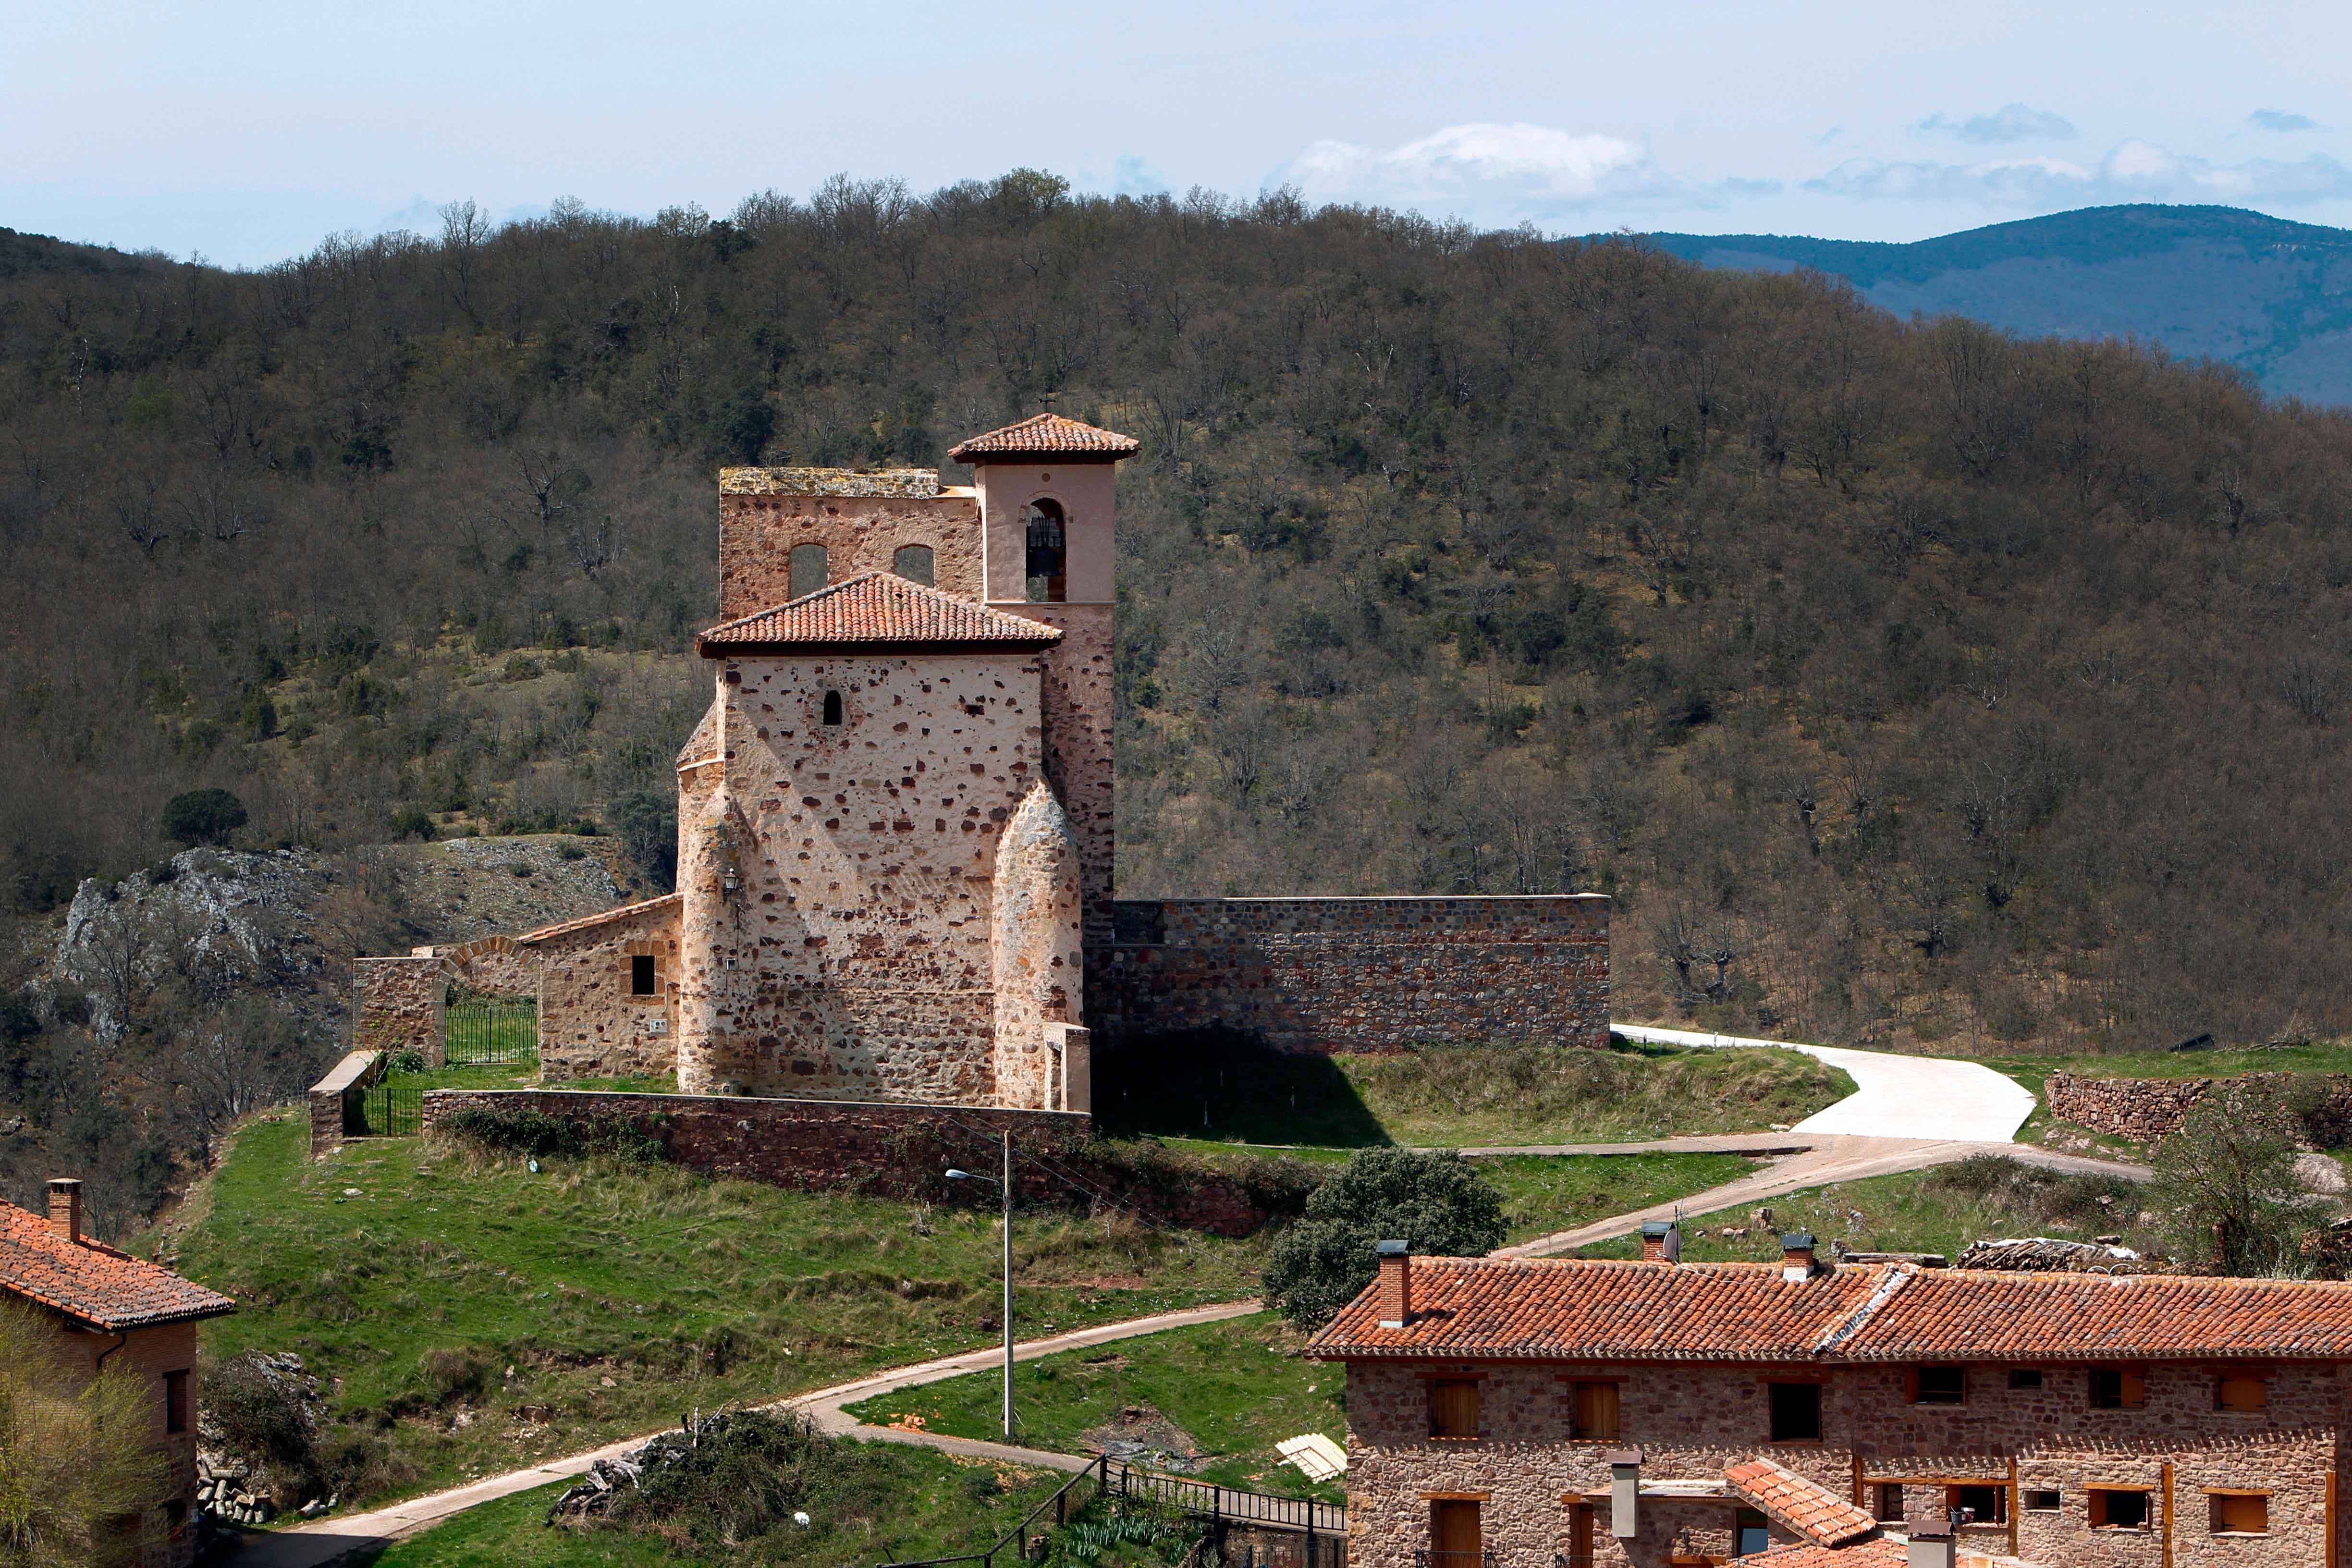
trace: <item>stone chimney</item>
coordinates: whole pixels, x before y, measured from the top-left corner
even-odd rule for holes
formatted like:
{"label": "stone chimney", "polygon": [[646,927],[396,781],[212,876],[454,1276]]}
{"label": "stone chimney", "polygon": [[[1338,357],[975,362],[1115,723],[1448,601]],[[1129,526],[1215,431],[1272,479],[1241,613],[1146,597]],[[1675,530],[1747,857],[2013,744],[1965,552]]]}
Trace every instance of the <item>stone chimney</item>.
{"label": "stone chimney", "polygon": [[52,1232],[61,1239],[79,1245],[83,1239],[81,1226],[81,1182],[71,1178],[54,1178],[47,1183],[47,1215]]}
{"label": "stone chimney", "polygon": [[1611,1470],[1612,1521],[1610,1533],[1621,1540],[1631,1540],[1639,1534],[1638,1504],[1640,1468],[1645,1457],[1638,1448],[1612,1451],[1605,1456]]}
{"label": "stone chimney", "polygon": [[1782,1279],[1790,1283],[1802,1283],[1823,1270],[1816,1257],[1816,1239],[1811,1232],[1798,1231],[1783,1235]]}
{"label": "stone chimney", "polygon": [[1908,1525],[1907,1568],[1956,1568],[1956,1534],[1949,1519],[1937,1518],[1915,1521]]}
{"label": "stone chimney", "polygon": [[1409,1242],[1401,1238],[1376,1242],[1377,1270],[1376,1297],[1379,1327],[1402,1329],[1410,1324],[1412,1312]]}
{"label": "stone chimney", "polygon": [[1682,1240],[1677,1224],[1665,1221],[1647,1221],[1642,1225],[1641,1234],[1643,1261],[1675,1263],[1679,1260]]}

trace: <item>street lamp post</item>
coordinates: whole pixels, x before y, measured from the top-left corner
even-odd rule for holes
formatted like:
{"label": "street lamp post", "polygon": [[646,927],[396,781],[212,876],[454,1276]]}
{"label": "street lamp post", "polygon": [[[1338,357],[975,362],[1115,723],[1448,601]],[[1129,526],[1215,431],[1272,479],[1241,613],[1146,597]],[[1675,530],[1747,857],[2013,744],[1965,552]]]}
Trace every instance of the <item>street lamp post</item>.
{"label": "street lamp post", "polygon": [[[1009,1127],[1002,1131],[1002,1178],[992,1184],[999,1184],[1002,1199],[1003,1259],[1003,1318],[1004,1347],[1002,1423],[1003,1435],[1008,1443],[1014,1439],[1013,1375],[1015,1342],[1013,1326],[1012,1201],[1013,1188],[1011,1138]],[[950,1167],[944,1173],[950,1181],[990,1182],[990,1178]]]}

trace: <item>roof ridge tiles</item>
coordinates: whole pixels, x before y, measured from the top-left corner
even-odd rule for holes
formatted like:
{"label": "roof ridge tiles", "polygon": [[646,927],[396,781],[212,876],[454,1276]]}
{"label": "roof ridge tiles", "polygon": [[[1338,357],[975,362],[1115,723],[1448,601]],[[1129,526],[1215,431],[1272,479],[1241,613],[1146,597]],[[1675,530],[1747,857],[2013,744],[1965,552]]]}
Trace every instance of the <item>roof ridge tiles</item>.
{"label": "roof ridge tiles", "polygon": [[706,658],[772,647],[877,644],[983,645],[1005,647],[1043,647],[1061,639],[1060,628],[956,596],[883,570],[861,573],[793,600],[707,628],[698,637],[698,649]]}

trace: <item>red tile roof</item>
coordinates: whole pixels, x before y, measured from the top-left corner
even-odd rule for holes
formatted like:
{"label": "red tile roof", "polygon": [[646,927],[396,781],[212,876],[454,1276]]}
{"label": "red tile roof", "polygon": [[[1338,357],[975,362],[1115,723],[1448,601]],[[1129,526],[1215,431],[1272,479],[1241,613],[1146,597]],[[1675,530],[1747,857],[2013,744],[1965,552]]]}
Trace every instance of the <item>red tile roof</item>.
{"label": "red tile roof", "polygon": [[1115,460],[1136,453],[1141,445],[1136,438],[1076,421],[1047,412],[962,441],[947,453],[950,460],[969,464],[976,458],[1011,458],[1027,456],[1047,456],[1097,460]]}
{"label": "red tile roof", "polygon": [[1759,1458],[1727,1468],[1724,1475],[1733,1489],[1775,1521],[1822,1546],[1838,1546],[1861,1540],[1877,1531],[1877,1521],[1864,1510],[1770,1460]]}
{"label": "red tile roof", "polygon": [[1046,647],[1062,637],[1059,628],[995,610],[882,571],[855,576],[797,600],[704,631],[697,640],[704,658],[824,646],[914,644],[1013,648]]}
{"label": "red tile roof", "polygon": [[1906,1542],[1880,1536],[1837,1548],[1811,1543],[1790,1544],[1738,1559],[1743,1568],[1906,1568],[1908,1552]]}
{"label": "red tile roof", "polygon": [[47,1217],[0,1200],[0,1290],[72,1318],[82,1324],[114,1332],[161,1323],[221,1315],[235,1310],[236,1302],[160,1267],[86,1237],[77,1245],[54,1233]]}
{"label": "red tile roof", "polygon": [[1413,1258],[1413,1322],[1402,1329],[1381,1329],[1370,1289],[1312,1340],[1307,1353],[1322,1359],[1484,1356],[1644,1361],[2143,1360],[2220,1357],[2352,1359],[2352,1282],[1923,1269],[1909,1263],[1842,1267],[1800,1283],[1784,1283],[1780,1264],[1672,1264],[1607,1260]]}
{"label": "red tile roof", "polygon": [[682,893],[673,893],[614,908],[590,915],[537,929],[512,938],[516,944],[534,943],[551,938],[649,913],[671,906],[682,906]]}

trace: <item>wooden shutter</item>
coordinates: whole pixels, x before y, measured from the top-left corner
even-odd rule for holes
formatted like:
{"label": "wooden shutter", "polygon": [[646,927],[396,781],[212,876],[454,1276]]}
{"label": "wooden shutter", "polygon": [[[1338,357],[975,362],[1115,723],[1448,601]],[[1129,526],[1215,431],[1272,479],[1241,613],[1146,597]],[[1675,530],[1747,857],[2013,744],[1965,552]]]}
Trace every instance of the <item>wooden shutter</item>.
{"label": "wooden shutter", "polygon": [[1480,1503],[1470,1500],[1443,1500],[1433,1503],[1433,1534],[1436,1551],[1452,1557],[1447,1568],[1462,1568],[1474,1560],[1483,1548]]}
{"label": "wooden shutter", "polygon": [[1621,1395],[1619,1386],[1612,1383],[1580,1383],[1574,1386],[1574,1433],[1577,1437],[1591,1439],[1614,1439],[1620,1436]]}
{"label": "wooden shutter", "polygon": [[2120,1373],[2121,1402],[2124,1408],[2139,1408],[2144,1406],[2146,1400],[2146,1375],[2143,1370],[2127,1368]]}
{"label": "wooden shutter", "polygon": [[1431,1436],[1449,1437],[1474,1437],[1478,1435],[1479,1422],[1478,1383],[1469,1379],[1433,1379],[1429,1387]]}
{"label": "wooden shutter", "polygon": [[2218,1405],[2221,1410],[2249,1412],[2264,1410],[2267,1405],[2267,1381],[2262,1378],[2242,1375],[2225,1375],[2220,1380]]}

